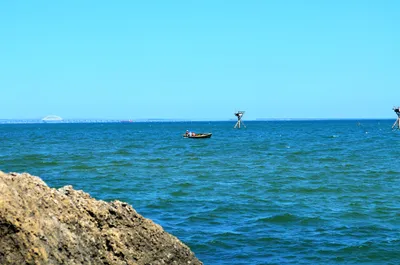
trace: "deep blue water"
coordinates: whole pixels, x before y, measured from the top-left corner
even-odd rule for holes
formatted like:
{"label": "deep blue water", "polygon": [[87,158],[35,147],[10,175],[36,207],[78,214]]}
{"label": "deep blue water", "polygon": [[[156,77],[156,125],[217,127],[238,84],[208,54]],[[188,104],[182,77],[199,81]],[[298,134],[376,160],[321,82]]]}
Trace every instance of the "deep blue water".
{"label": "deep blue water", "polygon": [[[392,120],[355,121],[298,121],[246,122],[247,129],[233,130],[234,122],[154,123],[110,124],[48,124],[0,125],[0,171],[27,172],[39,176],[51,187],[70,185],[89,193],[93,197],[108,201],[116,199],[128,202],[141,214],[153,220],[188,245],[205,264],[400,264],[400,132],[391,130]],[[197,132],[213,132],[212,139],[183,139],[182,134],[187,129]]]}

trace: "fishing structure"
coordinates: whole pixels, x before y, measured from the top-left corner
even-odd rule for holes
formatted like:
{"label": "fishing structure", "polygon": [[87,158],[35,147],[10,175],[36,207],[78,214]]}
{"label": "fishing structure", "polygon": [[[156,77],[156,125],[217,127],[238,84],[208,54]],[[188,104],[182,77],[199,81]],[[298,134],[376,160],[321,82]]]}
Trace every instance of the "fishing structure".
{"label": "fishing structure", "polygon": [[398,117],[392,127],[392,129],[400,129],[400,107],[393,107],[394,112],[396,113]]}
{"label": "fishing structure", "polygon": [[245,111],[238,111],[235,113],[234,114],[237,118],[238,120],[234,127],[235,128],[239,128],[239,129],[241,128],[241,124],[245,129],[246,127],[243,122],[242,120],[243,114],[244,116]]}

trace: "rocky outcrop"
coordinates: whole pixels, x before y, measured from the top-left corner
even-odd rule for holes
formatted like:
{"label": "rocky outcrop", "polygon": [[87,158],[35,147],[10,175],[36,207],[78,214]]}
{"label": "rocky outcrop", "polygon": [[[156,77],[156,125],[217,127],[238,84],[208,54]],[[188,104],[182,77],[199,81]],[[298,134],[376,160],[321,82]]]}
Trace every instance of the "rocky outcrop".
{"label": "rocky outcrop", "polygon": [[39,178],[28,174],[4,173],[0,171],[0,264],[145,264],[202,264],[194,255],[187,246],[182,243],[175,237],[164,231],[162,227],[141,216],[127,203],[116,201],[109,203],[93,199],[86,192],[74,190],[70,185],[57,190],[49,187]]}

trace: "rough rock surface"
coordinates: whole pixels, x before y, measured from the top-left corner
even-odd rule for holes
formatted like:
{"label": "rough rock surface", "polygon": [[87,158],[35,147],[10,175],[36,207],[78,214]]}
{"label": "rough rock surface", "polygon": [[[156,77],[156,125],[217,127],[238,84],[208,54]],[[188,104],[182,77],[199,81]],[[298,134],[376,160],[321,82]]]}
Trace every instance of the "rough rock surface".
{"label": "rough rock surface", "polygon": [[91,198],[86,192],[74,190],[70,185],[57,190],[49,187],[39,178],[28,174],[4,173],[0,171],[0,264],[137,264],[202,264],[194,255],[187,246],[182,243],[175,237],[167,233],[158,225],[140,215],[128,204],[118,201],[108,203]]}

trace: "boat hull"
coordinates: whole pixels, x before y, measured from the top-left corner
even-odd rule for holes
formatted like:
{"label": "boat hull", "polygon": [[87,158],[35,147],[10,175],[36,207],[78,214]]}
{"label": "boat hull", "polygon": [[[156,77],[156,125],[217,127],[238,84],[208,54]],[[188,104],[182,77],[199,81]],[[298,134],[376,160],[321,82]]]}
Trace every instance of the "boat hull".
{"label": "boat hull", "polygon": [[201,134],[197,134],[194,136],[183,135],[184,138],[199,139],[211,138],[212,134],[213,133],[203,133]]}

